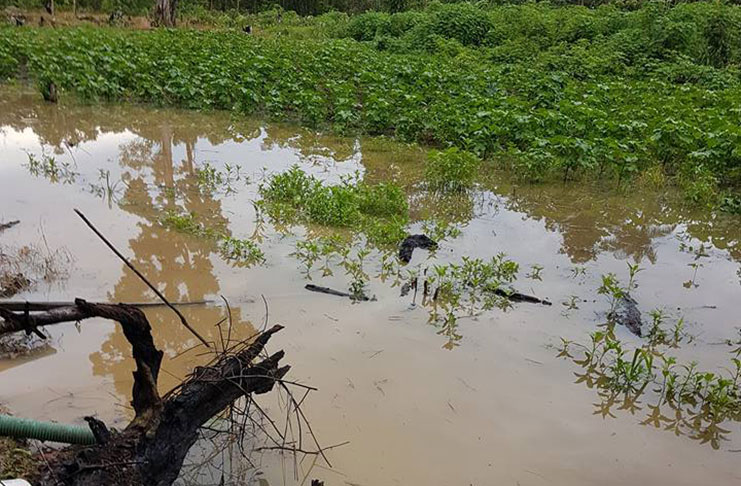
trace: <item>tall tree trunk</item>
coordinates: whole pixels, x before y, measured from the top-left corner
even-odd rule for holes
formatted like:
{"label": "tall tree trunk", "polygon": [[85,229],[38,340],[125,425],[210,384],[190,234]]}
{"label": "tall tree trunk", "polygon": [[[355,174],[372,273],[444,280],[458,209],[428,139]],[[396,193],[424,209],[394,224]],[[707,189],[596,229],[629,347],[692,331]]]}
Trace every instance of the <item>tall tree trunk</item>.
{"label": "tall tree trunk", "polygon": [[177,0],[156,0],[154,14],[154,21],[153,23],[155,26],[172,28],[176,26],[176,12]]}

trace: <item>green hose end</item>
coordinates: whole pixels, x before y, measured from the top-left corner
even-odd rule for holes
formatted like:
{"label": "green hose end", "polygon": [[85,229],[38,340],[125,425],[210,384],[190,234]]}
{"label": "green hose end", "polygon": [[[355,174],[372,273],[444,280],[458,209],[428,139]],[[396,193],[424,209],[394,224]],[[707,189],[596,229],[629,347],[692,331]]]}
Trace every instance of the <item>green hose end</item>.
{"label": "green hose end", "polygon": [[0,414],[0,436],[4,436],[22,439],[32,439],[70,444],[91,445],[97,443],[92,432],[88,427],[82,426],[62,424],[50,422],[43,422],[30,419],[21,418]]}

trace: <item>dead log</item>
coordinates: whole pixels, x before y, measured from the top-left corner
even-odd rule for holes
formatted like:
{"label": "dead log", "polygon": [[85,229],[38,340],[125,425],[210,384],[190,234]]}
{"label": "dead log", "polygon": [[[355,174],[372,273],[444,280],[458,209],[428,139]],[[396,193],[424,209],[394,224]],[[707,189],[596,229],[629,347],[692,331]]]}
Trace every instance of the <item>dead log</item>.
{"label": "dead log", "polygon": [[99,443],[92,446],[70,446],[46,457],[47,467],[33,483],[42,485],[89,486],[102,484],[167,486],[175,481],[188,451],[197,440],[199,428],[241,397],[268,392],[289,371],[289,366],[278,366],[285,353],[280,351],[260,361],[256,361],[272,335],[281,330],[282,326],[277,325],[262,333],[249,343],[245,342],[221,353],[210,365],[196,368],[186,380],[163,397],[158,394],[157,381],[163,353],[154,346],[149,323],[141,309],[123,304],[93,304],[77,298],[74,305],[37,312],[16,313],[0,307],[0,333],[33,329],[41,326],[98,317],[118,322],[131,346],[136,366],[132,396],[135,417],[122,432],[109,431],[102,422],[92,419],[88,421]]}
{"label": "dead log", "polygon": [[309,291],[342,297],[346,297],[353,300],[368,301],[372,299],[365,295],[356,296],[351,294],[347,292],[340,291],[327,287],[320,286],[313,284],[306,284],[304,288]]}
{"label": "dead log", "polygon": [[[55,309],[63,307],[71,307],[76,306],[74,302],[47,301],[41,302],[14,301],[0,301],[0,308],[10,311],[24,311],[27,309],[30,311],[43,311]],[[162,307],[168,305],[162,302],[137,302],[133,303],[122,303],[126,305],[139,308],[145,308]],[[199,301],[177,302],[170,303],[174,306],[182,307],[183,306],[197,306],[210,304],[214,302],[213,300],[203,300]],[[98,303],[98,305],[114,305],[110,303]]]}

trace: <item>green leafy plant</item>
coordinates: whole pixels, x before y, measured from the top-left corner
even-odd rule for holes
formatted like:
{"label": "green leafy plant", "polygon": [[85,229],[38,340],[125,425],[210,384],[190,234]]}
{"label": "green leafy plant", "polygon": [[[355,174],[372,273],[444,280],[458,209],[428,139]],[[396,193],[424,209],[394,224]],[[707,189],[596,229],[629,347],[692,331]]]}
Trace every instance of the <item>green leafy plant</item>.
{"label": "green leafy plant", "polygon": [[425,166],[425,179],[432,190],[452,191],[461,191],[470,188],[474,183],[480,164],[480,160],[473,154],[461,150],[457,148],[450,148],[443,151],[435,151],[431,152]]}

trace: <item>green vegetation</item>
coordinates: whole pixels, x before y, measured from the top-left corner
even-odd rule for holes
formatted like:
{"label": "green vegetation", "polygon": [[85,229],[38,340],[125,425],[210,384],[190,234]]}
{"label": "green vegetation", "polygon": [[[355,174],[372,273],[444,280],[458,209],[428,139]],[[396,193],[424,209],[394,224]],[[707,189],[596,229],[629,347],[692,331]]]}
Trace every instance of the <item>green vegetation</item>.
{"label": "green vegetation", "polygon": [[242,173],[239,165],[225,164],[224,169],[220,170],[209,163],[205,163],[203,166],[196,168],[196,178],[198,186],[202,192],[212,194],[222,192],[225,194],[232,194],[237,192],[236,184],[241,183],[245,185],[249,183],[249,178]]}
{"label": "green vegetation", "polygon": [[404,140],[458,148],[510,168],[527,179],[601,177],[623,182],[647,174],[646,181],[670,181],[682,186],[690,200],[735,211],[741,180],[741,111],[735,108],[741,98],[740,60],[741,7],[701,2],[689,4],[648,3],[634,10],[608,6],[593,9],[529,4],[482,8],[469,4],[431,5],[425,10],[388,14],[370,13],[349,18],[336,14],[297,20],[301,29],[320,29],[325,35],[290,35],[290,30],[251,37],[235,31],[129,31],[117,29],[0,29],[0,76],[13,77],[25,64],[30,74],[40,80],[52,80],[64,91],[73,91],[86,99],[121,99],[253,113],[341,131],[392,135]]}
{"label": "green vegetation", "polygon": [[655,311],[649,340],[641,346],[632,348],[615,337],[612,326],[605,331],[593,332],[589,344],[580,344],[564,341],[559,356],[570,359],[584,370],[577,374],[577,382],[595,389],[601,400],[595,404],[595,414],[614,418],[613,407],[636,414],[645,408],[648,413],[640,423],[706,443],[717,450],[730,431],[718,425],[727,420],[741,421],[741,348],[735,343],[736,348],[731,352],[730,367],[719,373],[699,370],[695,362],[680,365],[675,358],[667,355],[662,346],[676,347],[681,338],[683,320],[679,320],[671,331],[661,328],[666,316],[661,312]]}
{"label": "green vegetation", "polygon": [[400,187],[390,182],[370,185],[347,178],[337,185],[324,185],[316,178],[307,174],[296,165],[285,172],[271,176],[265,183],[260,186],[260,191],[269,212],[281,219],[293,219],[297,221],[337,227],[350,227],[358,229],[367,229],[367,235],[372,242],[379,244],[394,245],[406,235],[404,228],[408,219],[408,206],[405,193]]}
{"label": "green vegetation", "polygon": [[473,154],[453,147],[443,151],[435,151],[431,152],[425,167],[425,178],[430,188],[434,190],[449,191],[459,191],[467,189],[472,186],[476,178],[480,164],[480,160]]}
{"label": "green vegetation", "polygon": [[69,162],[58,162],[55,157],[43,154],[39,159],[33,154],[29,153],[26,167],[30,174],[36,177],[43,177],[53,183],[69,184],[73,184],[79,175]]}
{"label": "green vegetation", "polygon": [[[506,286],[514,281],[519,270],[519,264],[506,258],[505,254],[500,254],[487,261],[477,258],[463,257],[460,264],[454,263],[443,265],[436,265],[425,271],[426,275],[423,285],[423,305],[427,305],[430,310],[429,322],[440,326],[439,334],[449,338],[444,347],[450,350],[457,345],[462,336],[457,332],[458,320],[463,316],[472,316],[495,307],[506,309],[511,306],[511,302],[497,290],[510,291]],[[412,274],[412,279],[416,288],[417,276]]]}
{"label": "green vegetation", "polygon": [[220,243],[219,247],[222,255],[226,260],[233,261],[239,266],[252,266],[256,264],[261,264],[265,262],[265,257],[264,253],[257,244],[249,240],[240,239],[236,239],[232,237],[225,237]]}
{"label": "green vegetation", "polygon": [[196,214],[192,213],[182,214],[167,210],[159,220],[162,225],[180,232],[212,242],[217,245],[222,257],[236,266],[249,267],[265,263],[265,255],[256,243],[250,240],[235,238],[227,234],[226,228],[213,228],[199,222]]}

